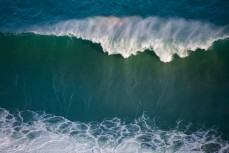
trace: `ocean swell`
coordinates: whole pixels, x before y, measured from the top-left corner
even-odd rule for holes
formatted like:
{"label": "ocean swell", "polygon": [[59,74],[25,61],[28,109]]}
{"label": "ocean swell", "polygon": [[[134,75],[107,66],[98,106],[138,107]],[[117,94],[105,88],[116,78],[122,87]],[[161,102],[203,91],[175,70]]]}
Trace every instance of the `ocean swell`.
{"label": "ocean swell", "polygon": [[126,58],[131,55],[135,55],[139,52],[142,52],[147,49],[149,50],[153,50],[162,62],[168,62],[172,60],[175,53],[182,58],[188,56],[189,51],[194,51],[197,49],[208,49],[214,41],[228,37],[228,26],[218,27],[212,24],[199,21],[180,19],[182,18],[170,18],[168,19],[156,17],[149,17],[145,18],[137,17],[126,17],[122,18],[114,17],[94,17],[80,20],[72,20],[62,21],[52,25],[47,25],[35,26],[28,28],[24,32],[33,32],[38,34],[63,36],[64,35],[70,35],[97,43],[101,44],[103,50],[109,54],[120,54]]}

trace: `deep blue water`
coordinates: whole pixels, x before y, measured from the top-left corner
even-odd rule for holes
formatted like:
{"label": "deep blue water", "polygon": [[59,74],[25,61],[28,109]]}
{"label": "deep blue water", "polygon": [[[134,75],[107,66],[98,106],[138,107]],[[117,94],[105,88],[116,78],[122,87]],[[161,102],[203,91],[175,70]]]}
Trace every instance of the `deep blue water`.
{"label": "deep blue water", "polygon": [[1,0],[1,4],[0,8],[1,12],[0,18],[1,18],[0,24],[2,29],[7,28],[5,29],[11,28],[12,29],[19,26],[26,26],[36,24],[40,24],[53,23],[64,20],[71,19],[83,19],[87,17],[98,16],[116,16],[120,17],[131,16],[139,16],[146,17],[150,16],[171,17],[178,17],[188,19],[193,19],[211,22],[220,25],[224,25],[228,24],[229,20],[228,9],[229,2],[221,0],[205,0],[201,1],[197,0],[184,0],[180,1],[176,0],[168,2],[169,1],[163,0],[159,1],[155,0],[147,0],[143,1],[129,0],[114,1],[116,0],[108,1],[101,0],[93,1],[92,0],[80,1],[72,0],[67,2],[63,1],[57,1],[53,0],[45,1],[40,1],[34,0],[22,2],[19,0]]}
{"label": "deep blue water", "polygon": [[117,153],[174,152],[229,152],[229,60],[229,38],[229,1],[186,0],[180,1],[114,1],[94,0],[79,1],[75,0],[67,1],[38,1],[0,0],[0,152],[88,152]]}

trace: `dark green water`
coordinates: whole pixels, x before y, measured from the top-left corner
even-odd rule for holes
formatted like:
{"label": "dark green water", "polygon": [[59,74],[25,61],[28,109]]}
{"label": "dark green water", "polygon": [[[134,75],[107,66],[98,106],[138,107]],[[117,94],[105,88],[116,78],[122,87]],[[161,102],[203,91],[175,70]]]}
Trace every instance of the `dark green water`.
{"label": "dark green water", "polygon": [[184,59],[177,58],[169,63],[161,63],[151,50],[126,59],[118,55],[109,56],[104,54],[100,46],[91,42],[69,37],[43,36],[28,34],[10,35],[12,34],[1,34],[0,41],[1,50],[0,54],[0,78],[1,107],[9,109],[16,108],[20,110],[25,110],[27,109],[36,111],[43,110],[49,113],[63,116],[73,121],[90,121],[101,120],[108,117],[126,117],[135,118],[142,115],[144,111],[149,112],[152,116],[158,116],[161,120],[173,123],[177,120],[184,120],[198,124],[203,123],[212,126],[217,125],[224,136],[228,138],[229,121],[229,112],[227,111],[229,106],[229,62],[228,60],[229,54],[228,50],[229,46],[228,40],[217,41],[208,51],[200,51],[192,52],[190,56]]}

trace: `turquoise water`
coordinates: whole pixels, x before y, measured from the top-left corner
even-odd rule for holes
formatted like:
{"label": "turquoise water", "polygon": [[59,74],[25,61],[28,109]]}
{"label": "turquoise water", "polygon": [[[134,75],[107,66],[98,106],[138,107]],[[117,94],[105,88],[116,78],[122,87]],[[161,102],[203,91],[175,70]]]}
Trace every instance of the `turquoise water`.
{"label": "turquoise water", "polygon": [[0,33],[0,152],[111,152],[141,152],[228,152],[229,128],[229,70],[228,15],[227,2],[220,1],[202,2],[194,1],[168,2],[146,1],[142,3],[134,1],[129,2],[83,1],[85,2],[73,1],[67,3],[55,1],[40,2],[36,1],[25,2],[17,1],[0,1]]}

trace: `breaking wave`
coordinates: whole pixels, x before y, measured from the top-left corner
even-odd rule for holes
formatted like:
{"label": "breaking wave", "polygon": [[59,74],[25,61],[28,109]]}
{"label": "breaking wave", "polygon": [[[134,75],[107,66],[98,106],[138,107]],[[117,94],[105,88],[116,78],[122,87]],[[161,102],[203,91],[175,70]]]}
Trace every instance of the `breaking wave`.
{"label": "breaking wave", "polygon": [[63,117],[47,114],[43,112],[25,111],[18,111],[10,112],[0,107],[0,152],[50,152],[59,152],[96,153],[114,153],[112,152],[121,153],[128,153],[139,152],[143,153],[158,152],[219,152],[225,152],[229,151],[229,147],[228,142],[221,139],[215,130],[211,129],[207,130],[199,130],[192,132],[189,131],[190,126],[187,124],[181,128],[181,122],[178,122],[176,127],[170,130],[163,130],[157,127],[155,123],[151,121],[146,115],[142,115],[142,116],[133,121],[125,121],[118,118],[105,119],[101,122],[91,122],[87,123],[79,122],[71,122]]}
{"label": "breaking wave", "polygon": [[174,54],[175,54],[182,58],[188,56],[189,51],[194,51],[197,49],[208,49],[214,41],[228,37],[228,26],[218,27],[212,24],[199,21],[180,19],[182,18],[173,18],[167,19],[156,17],[149,17],[145,18],[137,17],[126,17],[122,18],[114,17],[94,17],[80,20],[70,20],[64,21],[51,25],[43,25],[30,27],[22,32],[33,32],[38,34],[63,36],[64,35],[70,35],[97,43],[98,43],[102,46],[103,50],[109,54],[120,54],[126,58],[132,55],[136,55],[138,51],[142,52],[145,50],[153,50],[162,62],[168,62],[172,60]]}

